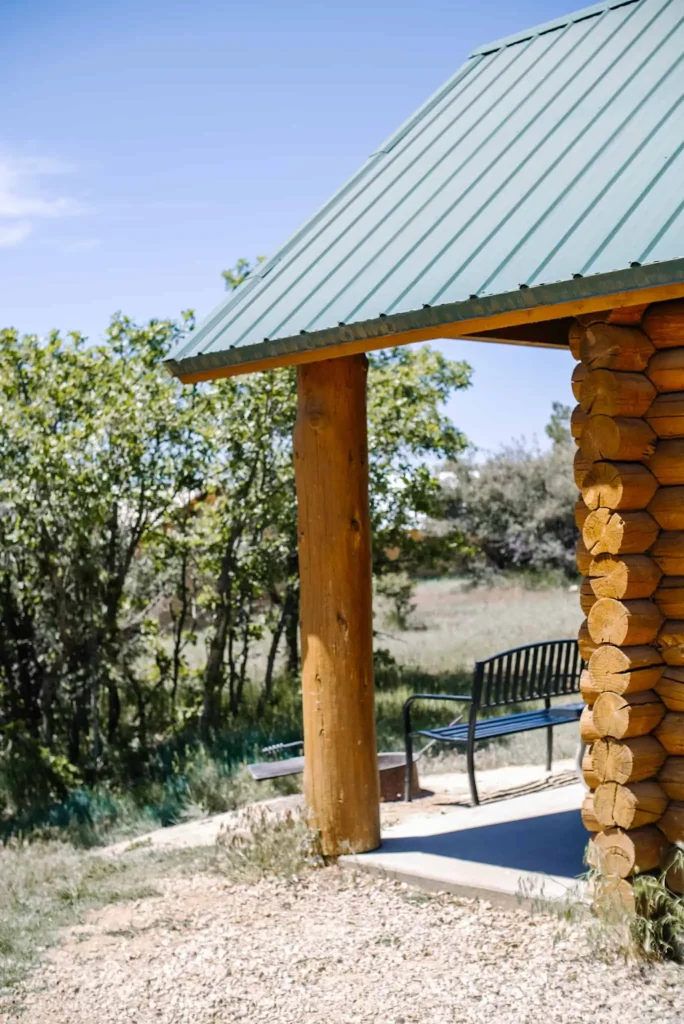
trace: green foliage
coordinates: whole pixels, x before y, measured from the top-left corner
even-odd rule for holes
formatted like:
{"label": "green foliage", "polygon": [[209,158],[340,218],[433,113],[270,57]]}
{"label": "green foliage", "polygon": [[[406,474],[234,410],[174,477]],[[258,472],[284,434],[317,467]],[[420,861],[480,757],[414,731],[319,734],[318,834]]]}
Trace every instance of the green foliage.
{"label": "green foliage", "polygon": [[554,445],[565,445],[570,443],[572,438],[569,424],[572,411],[570,407],[556,401],[552,402],[552,412],[549,423],[545,426],[545,431],[547,435],[552,441]]}
{"label": "green foliage", "polygon": [[661,960],[668,959],[684,963],[684,897],[673,893],[666,883],[669,870],[675,871],[680,877],[684,877],[684,852],[674,846],[664,870],[656,875],[640,875],[634,879],[635,913],[630,922],[630,933],[636,949],[647,958]]}
{"label": "green foliage", "polygon": [[447,512],[456,528],[471,541],[475,553],[469,564],[475,572],[512,570],[539,573],[559,571],[569,577],[576,576],[574,548],[577,534],[574,519],[576,489],[573,479],[574,446],[561,428],[566,409],[555,402],[550,432],[556,441],[548,453],[528,448],[521,443],[509,445],[479,465],[471,461],[452,466],[443,483]]}
{"label": "green foliage", "polygon": [[403,630],[411,629],[412,617],[416,606],[413,600],[414,582],[406,572],[388,572],[377,578],[375,591],[376,595],[386,599],[390,605],[385,617],[388,627]]}
{"label": "green foliage", "polygon": [[421,348],[395,348],[371,355],[368,382],[368,436],[374,572],[378,575],[403,569],[414,571],[420,567],[433,565],[462,546],[462,532],[457,526],[427,541],[420,530],[429,518],[444,519],[444,500],[438,477],[425,460],[446,461],[458,459],[467,447],[467,442],[443,411],[443,406],[452,393],[470,386],[471,369],[468,364],[449,360],[441,353],[426,346]]}
{"label": "green foliage", "polygon": [[53,333],[46,343],[8,331],[0,333],[0,449],[2,453],[0,543],[0,724],[20,723],[24,731],[93,776],[100,772],[108,743],[121,728],[124,700],[137,699],[141,713],[151,694],[135,667],[143,646],[148,643],[143,612],[150,595],[141,554],[183,494],[196,485],[203,462],[203,439],[194,428],[195,393],[182,390],[160,371],[160,362],[179,331],[171,322],[152,322],[143,329],[116,315],[107,333],[107,345],[89,345],[79,334],[63,339]]}
{"label": "green foliage", "polygon": [[[97,793],[103,786],[128,787],[142,807],[152,789],[157,816],[171,822],[191,803],[188,758],[198,736],[218,750],[227,735],[240,738],[240,759],[247,757],[301,717],[291,682],[298,668],[298,561],[292,435],[296,411],[296,380],[291,369],[235,378],[187,389],[168,376],[161,364],[182,330],[193,329],[189,313],[182,324],[156,320],[142,327],[117,314],[102,345],[53,333],[45,342],[7,330],[0,333],[0,509],[0,815],[9,831],[66,819],[87,832],[93,817],[69,807],[74,792]],[[457,458],[466,443],[441,410],[446,398],[469,383],[469,368],[426,348],[393,350],[372,357],[369,375],[370,474],[375,573],[412,571],[456,541],[454,535],[422,543],[419,530],[426,517],[440,514],[443,497],[430,463]],[[243,262],[225,276],[233,288],[253,269]],[[237,763],[232,751],[225,762],[228,771]],[[255,670],[257,648],[265,664]]]}
{"label": "green foliage", "polygon": [[11,722],[0,731],[0,789],[10,813],[17,814],[25,803],[35,806],[43,806],[66,799],[68,793],[81,783],[78,772],[65,757],[54,753],[22,728],[22,722]]}
{"label": "green foliage", "polygon": [[[222,276],[224,280],[226,289],[231,291],[236,289],[256,268],[250,261],[244,258],[239,258],[234,267],[222,272]],[[256,266],[265,261],[266,256],[258,256]]]}

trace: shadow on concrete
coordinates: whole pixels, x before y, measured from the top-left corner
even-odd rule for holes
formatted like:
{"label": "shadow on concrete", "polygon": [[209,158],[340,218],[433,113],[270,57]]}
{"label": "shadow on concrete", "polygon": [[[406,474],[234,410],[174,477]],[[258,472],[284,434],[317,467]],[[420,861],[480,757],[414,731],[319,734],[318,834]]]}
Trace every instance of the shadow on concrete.
{"label": "shadow on concrete", "polygon": [[567,811],[426,836],[390,837],[382,841],[381,853],[423,853],[503,867],[575,878],[585,870],[583,859],[588,837],[578,810]]}

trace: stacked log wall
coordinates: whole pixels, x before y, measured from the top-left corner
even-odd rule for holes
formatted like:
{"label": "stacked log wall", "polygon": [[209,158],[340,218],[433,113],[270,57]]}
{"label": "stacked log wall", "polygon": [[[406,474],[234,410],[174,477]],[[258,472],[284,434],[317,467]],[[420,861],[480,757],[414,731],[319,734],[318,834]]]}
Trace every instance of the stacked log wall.
{"label": "stacked log wall", "polygon": [[[577,640],[587,665],[580,688],[586,704],[579,729],[588,747],[582,766],[589,790],[581,814],[592,836],[589,859],[607,875],[622,879],[663,866],[673,845],[684,843],[684,299],[572,322],[569,346],[578,362],[571,382],[577,403],[570,426],[577,446],[574,470],[580,493],[574,515],[581,535],[577,547],[577,564],[584,578],[579,597],[585,617]],[[677,891],[684,891],[682,872],[671,872],[667,879]]]}

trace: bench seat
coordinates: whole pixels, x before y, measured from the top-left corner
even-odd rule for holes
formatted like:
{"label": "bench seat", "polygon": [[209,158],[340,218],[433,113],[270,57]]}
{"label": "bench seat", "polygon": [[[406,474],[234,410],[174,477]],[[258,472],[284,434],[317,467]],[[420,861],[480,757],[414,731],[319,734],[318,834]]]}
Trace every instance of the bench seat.
{"label": "bench seat", "polygon": [[[474,733],[475,741],[483,740],[541,728],[549,727],[578,721],[584,706],[582,702],[548,709],[541,709],[511,714],[477,721]],[[456,744],[467,745],[469,737],[469,722],[442,727],[414,730],[415,734]]]}

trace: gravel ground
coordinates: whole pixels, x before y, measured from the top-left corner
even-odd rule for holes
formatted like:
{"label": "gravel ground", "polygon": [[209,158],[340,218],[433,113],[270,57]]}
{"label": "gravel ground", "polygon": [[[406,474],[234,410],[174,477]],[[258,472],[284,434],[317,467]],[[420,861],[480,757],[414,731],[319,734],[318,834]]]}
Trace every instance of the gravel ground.
{"label": "gravel ground", "polygon": [[679,1024],[684,1018],[684,970],[671,964],[652,966],[598,958],[589,946],[580,923],[567,926],[558,938],[559,920],[543,914],[495,909],[485,902],[417,893],[396,883],[327,868],[290,882],[264,881],[251,885],[235,885],[205,874],[164,880],[161,896],[106,907],[69,932],[40,969],[33,973],[0,1019],[37,1024],[80,1024],[244,1022],[248,1024],[461,1024]]}

